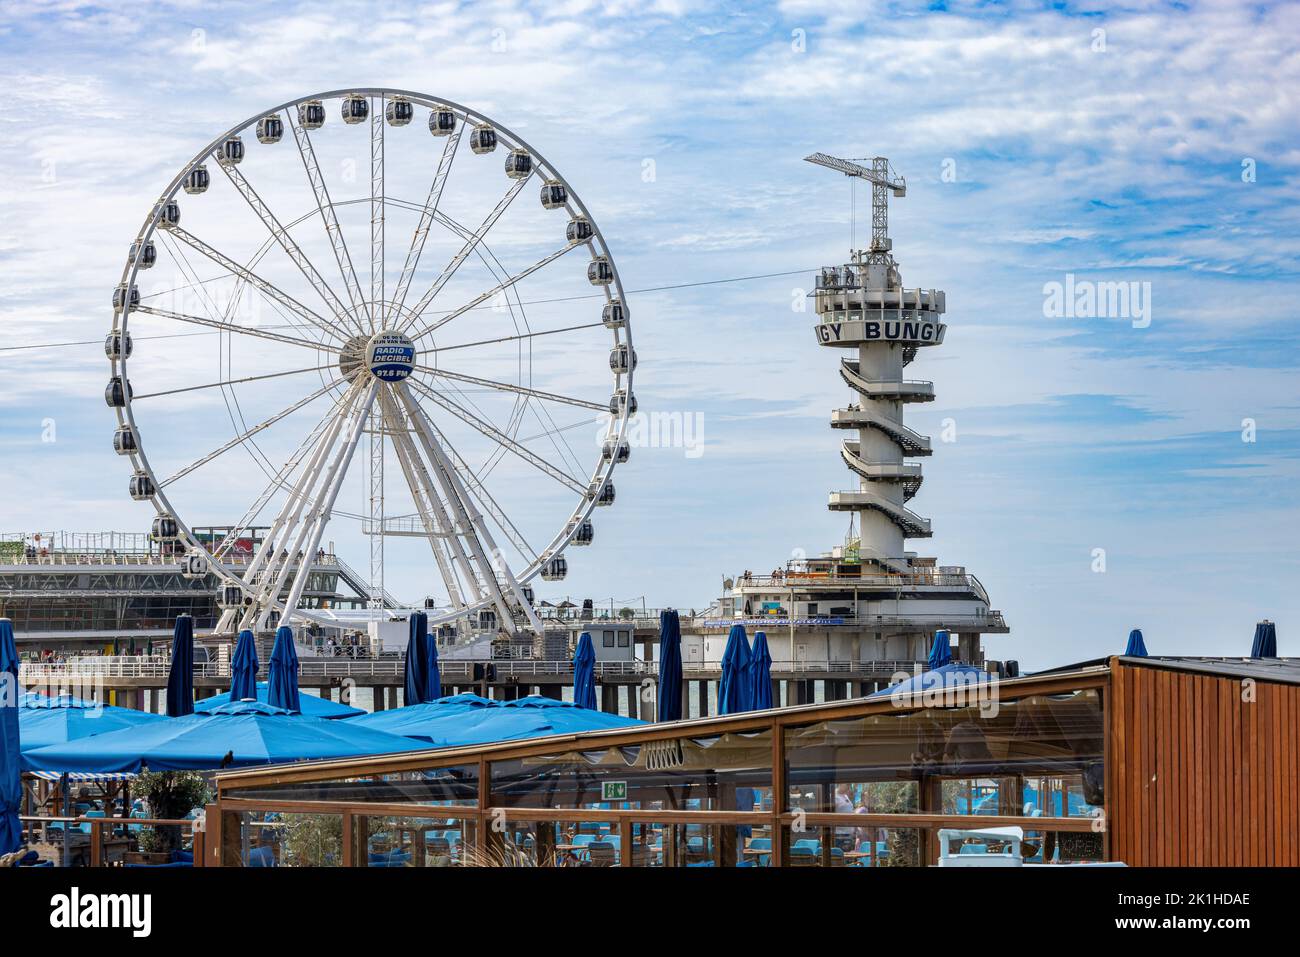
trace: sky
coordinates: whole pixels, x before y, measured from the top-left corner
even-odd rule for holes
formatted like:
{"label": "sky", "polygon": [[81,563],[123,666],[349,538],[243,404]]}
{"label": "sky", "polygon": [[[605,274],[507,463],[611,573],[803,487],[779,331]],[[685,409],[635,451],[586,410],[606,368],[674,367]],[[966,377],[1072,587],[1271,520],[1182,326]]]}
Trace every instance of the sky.
{"label": "sky", "polygon": [[[1300,412],[1295,291],[1300,218],[1300,7],[1282,3],[805,2],[710,4],[690,0],[444,3],[1,3],[0,12],[0,365],[1,531],[147,529],[151,511],[126,497],[128,466],[111,451],[102,345],[127,248],[160,191],[214,137],[247,117],[312,92],[363,86],[414,90],[467,105],[519,134],[568,180],[601,229],[629,295],[639,408],[691,424],[690,441],[644,442],[616,472],[617,503],[597,512],[594,545],[570,551],[567,581],[537,584],[539,597],[703,609],[740,570],[765,571],[843,542],[847,519],[824,508],[828,491],[853,487],[827,419],[848,397],[831,350],[817,347],[805,298],[817,267],[846,261],[851,241],[866,236],[865,191],[801,159],[815,150],[846,157],[887,156],[909,187],[890,207],[890,231],[905,284],[946,291],[949,329],[943,346],[922,351],[907,376],[935,381],[936,401],[907,409],[907,424],[937,439],[912,508],[933,521],[934,537],[911,547],[979,576],[1012,631],[986,640],[987,654],[1037,668],[1121,651],[1130,628],[1142,627],[1152,654],[1246,654],[1257,619],[1276,620],[1283,653],[1299,654]],[[181,463],[235,434],[215,406],[178,398],[142,429],[144,445]],[[183,510],[190,525],[233,522],[262,487],[251,465],[196,482]],[[495,474],[521,526],[549,534],[571,508],[526,465],[510,458]],[[537,380],[608,392],[605,338],[536,354]],[[213,379],[213,340],[151,340],[144,351],[165,388]],[[1053,310],[1052,289],[1119,283],[1135,291],[1131,309]],[[494,248],[514,268],[536,259],[558,220],[520,220]],[[552,295],[560,280],[520,295],[565,300],[528,309],[529,323],[590,322],[593,302]],[[401,598],[435,591],[415,555],[395,545],[385,580]],[[437,156],[419,115],[392,160],[425,170]],[[289,216],[309,212],[303,185],[266,172],[265,189]],[[205,222],[238,243],[248,229],[222,217],[215,191],[206,213],[187,199],[185,223]],[[586,471],[599,453],[595,426],[568,430]],[[513,374],[504,352],[464,368],[489,379]],[[368,559],[354,525],[336,544],[357,568]],[[277,369],[274,352],[241,351],[239,368]],[[285,378],[260,399],[270,411],[294,397]],[[360,478],[340,496],[352,513],[364,509]],[[345,127],[331,114],[321,143],[344,144]],[[272,162],[250,141],[249,171]],[[352,143],[323,168],[346,171]],[[590,293],[579,273],[563,289]],[[418,175],[402,195],[421,202]]]}

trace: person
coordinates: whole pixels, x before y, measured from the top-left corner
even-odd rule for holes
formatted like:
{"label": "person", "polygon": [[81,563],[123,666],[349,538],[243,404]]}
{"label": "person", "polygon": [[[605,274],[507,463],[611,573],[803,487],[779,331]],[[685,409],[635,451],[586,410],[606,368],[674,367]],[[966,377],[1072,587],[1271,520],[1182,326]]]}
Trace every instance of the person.
{"label": "person", "polygon": [[[834,799],[834,812],[838,814],[850,814],[855,813],[850,784],[840,783],[836,788]],[[852,827],[836,827],[834,834],[834,845],[846,851],[853,849],[856,829]]]}

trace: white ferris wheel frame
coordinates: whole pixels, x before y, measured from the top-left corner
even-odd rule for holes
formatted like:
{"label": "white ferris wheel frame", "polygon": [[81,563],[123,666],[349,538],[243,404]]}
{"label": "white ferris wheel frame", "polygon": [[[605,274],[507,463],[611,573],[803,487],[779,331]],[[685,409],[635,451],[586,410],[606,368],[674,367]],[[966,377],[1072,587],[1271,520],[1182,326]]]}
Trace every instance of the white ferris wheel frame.
{"label": "white ferris wheel frame", "polygon": [[[623,321],[610,327],[615,350],[625,346],[629,359],[626,370],[613,369],[614,385],[611,395],[622,393],[625,397],[617,412],[609,415],[605,435],[606,446],[612,442],[616,451],[624,442],[628,419],[634,400],[632,384],[635,363],[626,295],[613,256],[598,225],[569,183],[537,150],[511,130],[482,113],[451,100],[409,90],[378,87],[358,87],[321,92],[298,97],[258,113],[227,129],[202,148],[168,184],[146,217],[134,240],[137,254],[128,258],[118,286],[125,291],[120,305],[115,304],[111,335],[120,336],[121,348],[110,359],[113,376],[120,378],[123,402],[115,408],[119,429],[129,429],[135,445],[127,454],[135,474],[147,476],[153,491],[148,497],[160,517],[173,519],[187,558],[199,557],[222,585],[237,586],[245,596],[245,609],[235,615],[241,626],[265,628],[272,613],[278,612],[281,625],[297,619],[329,626],[350,621],[345,610],[297,608],[322,533],[331,516],[333,504],[365,426],[373,412],[379,380],[364,374],[349,382],[341,375],[293,406],[241,434],[203,458],[160,482],[145,452],[145,441],[135,421],[128,369],[129,316],[134,311],[157,312],[132,303],[131,290],[135,289],[145,247],[158,231],[158,209],[175,198],[192,168],[214,159],[224,141],[253,129],[262,118],[284,116],[283,139],[291,131],[317,199],[317,208],[283,223],[277,220],[239,171],[217,163],[271,233],[251,262],[255,265],[272,247],[278,241],[328,303],[331,297],[339,308],[327,315],[341,324],[332,333],[320,326],[322,330],[345,344],[349,338],[342,327],[347,318],[357,318],[375,299],[391,308],[393,301],[385,298],[383,261],[384,247],[382,219],[387,205],[421,211],[421,226],[426,235],[435,223],[464,235],[466,231],[438,209],[442,189],[450,177],[450,167],[464,129],[487,123],[496,134],[499,147],[526,150],[533,160],[529,174],[514,181],[487,222],[472,235],[466,236],[467,245],[458,256],[460,262],[476,251],[482,259],[483,241],[498,217],[528,182],[556,182],[563,186],[566,196],[561,207],[570,219],[585,218],[593,233],[588,239],[571,242],[533,266],[505,278],[499,285],[429,325],[421,318],[448,277],[446,268],[413,312],[417,324],[424,324],[411,338],[417,344],[424,335],[503,291],[515,291],[515,284],[577,246],[586,246],[592,261],[602,257],[609,265],[613,281],[595,288],[604,292],[605,304],[615,300],[623,304]],[[274,496],[276,488],[287,489],[286,477],[293,475],[301,456],[311,447],[317,459],[340,451],[335,448],[338,435],[347,429],[347,443],[326,470],[328,479],[311,505],[312,523],[302,525],[294,542],[311,543],[310,551],[304,547],[298,569],[292,572],[289,594],[282,601],[280,584],[288,581],[294,554],[291,550],[277,573],[277,587],[269,593],[261,592],[244,577],[227,571],[221,560],[222,547],[210,553],[166,495],[165,486],[191,472],[222,453],[251,439],[258,431],[336,387],[343,387],[326,418],[336,411],[340,414],[332,423],[320,422],[308,435],[301,446],[269,484],[263,496]],[[528,626],[540,631],[541,625],[521,588],[538,575],[550,561],[563,555],[576,530],[588,520],[618,461],[618,455],[600,455],[585,487],[580,490],[578,504],[549,543],[521,571],[512,571],[495,545],[483,517],[473,506],[480,490],[495,507],[488,491],[479,484],[471,496],[462,482],[465,472],[474,477],[465,461],[454,461],[441,448],[438,429],[430,420],[423,404],[412,396],[411,385],[419,386],[424,398],[447,409],[448,400],[439,401],[438,394],[412,378],[391,389],[400,402],[385,401],[380,413],[383,423],[404,412],[407,421],[416,424],[418,447],[400,450],[397,441],[392,443],[418,509],[420,494],[411,483],[408,469],[435,464],[439,482],[450,488],[460,487],[461,496],[451,495],[448,505],[458,500],[469,505],[470,513],[451,516],[458,529],[440,536],[461,545],[480,546],[477,567],[494,569],[496,574],[477,575],[485,593],[472,599],[463,596],[457,604],[457,590],[441,561],[442,550],[430,534],[433,555],[439,559],[439,570],[448,589],[449,611],[429,614],[430,627],[461,619],[487,608],[498,608],[501,626],[514,630],[513,615],[504,613],[513,606],[523,611]],[[335,208],[365,200],[349,200],[336,204],[329,200],[318,166],[313,173],[314,155],[307,129],[299,126],[296,115],[297,106],[313,101],[326,103],[352,96],[364,97],[371,111],[364,124],[370,126],[372,156],[371,235],[372,297],[367,300],[359,285],[335,218],[333,231],[328,227]],[[382,191],[385,109],[389,101],[401,99],[422,107],[451,109],[456,115],[456,130],[450,137],[430,191],[430,199],[420,204],[388,198]],[[318,213],[324,218],[347,289],[349,303],[341,302],[309,262],[299,263],[284,241],[295,246],[288,229]],[[240,294],[249,286],[275,298],[294,312],[301,305],[266,281],[259,285],[250,267],[244,267],[208,245],[206,254],[225,268],[237,280]],[[404,285],[397,309],[387,308],[385,318],[406,319],[402,309],[414,266],[411,255],[417,262],[424,243],[421,238],[419,251],[413,242],[399,285]],[[449,376],[530,396],[543,396],[565,402],[564,397],[489,380],[453,375]],[[286,337],[252,327],[236,327],[216,321],[206,323],[219,331],[295,341],[294,337]],[[300,512],[309,502],[297,490],[308,477],[321,475],[320,461],[313,468],[309,462],[280,515],[297,497]],[[263,551],[269,552],[264,560],[268,565],[276,561],[275,551],[284,543],[274,542],[269,531],[262,544],[275,547],[259,548],[245,575],[251,575]],[[315,347],[336,354],[342,351],[342,346],[331,346],[324,337]],[[239,527],[233,528],[224,547],[252,522],[246,516]],[[376,155],[379,179],[378,210],[379,221],[376,233]],[[416,370],[446,375],[446,371],[418,365],[418,350]],[[319,441],[321,426],[334,437],[326,442]],[[494,522],[510,521],[497,506]],[[573,404],[594,408],[597,404],[574,400]],[[357,412],[357,398],[360,393],[365,410]],[[500,455],[509,447],[498,439]],[[382,525],[376,536],[381,543],[385,532]],[[523,447],[515,443],[514,453],[522,454]],[[453,271],[460,266],[456,259],[449,266]],[[379,480],[382,495],[382,455]],[[430,518],[421,514],[427,530]],[[226,613],[221,622],[228,623],[232,620]],[[459,407],[452,414],[469,411]],[[307,271],[315,272],[317,283]],[[250,508],[249,515],[261,514]],[[563,333],[569,329],[548,330]],[[220,385],[234,385],[239,380]],[[562,483],[572,488],[570,480]]]}

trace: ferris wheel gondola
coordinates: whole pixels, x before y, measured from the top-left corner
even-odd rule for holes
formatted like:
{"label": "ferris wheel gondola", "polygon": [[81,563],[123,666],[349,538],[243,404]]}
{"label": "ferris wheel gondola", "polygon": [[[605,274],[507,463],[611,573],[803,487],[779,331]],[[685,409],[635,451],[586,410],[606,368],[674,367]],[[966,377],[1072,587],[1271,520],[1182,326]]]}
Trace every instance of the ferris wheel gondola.
{"label": "ferris wheel gondola", "polygon": [[[345,613],[322,605],[317,582],[327,527],[347,521],[370,541],[369,611],[394,606],[384,587],[384,541],[396,536],[427,541],[427,578],[442,584],[448,600],[430,616],[430,626],[459,619],[539,629],[529,579],[562,580],[567,573],[566,548],[594,543],[593,509],[614,503],[613,469],[630,455],[625,435],[635,362],[624,294],[609,248],[569,183],[535,149],[501,124],[469,108],[418,93],[377,88],[335,91],[300,98],[264,111],[218,135],[188,162],[149,208],[113,294],[113,324],[104,348],[113,370],[104,398],[118,418],[113,450],[131,461],[130,497],[153,504],[153,537],[181,557],[186,577],[216,576],[223,633],[293,621],[337,622]],[[570,282],[598,299],[585,321],[534,329],[519,292],[520,284]],[[505,266],[506,253],[534,234],[522,227],[494,242],[494,229],[528,182],[540,183],[541,202],[519,204],[538,217],[536,233],[563,232],[531,266]],[[213,489],[244,494],[248,508],[224,537],[198,536],[193,528]],[[576,409],[602,425],[585,461],[552,413]],[[357,147],[370,151],[370,177],[358,198],[354,178],[331,183],[332,169],[354,170]],[[162,344],[196,332],[218,337],[218,348],[161,355]],[[427,177],[417,198],[400,194],[389,176],[408,167]],[[457,250],[439,272],[423,260],[433,232]],[[397,256],[388,257],[385,238],[403,216],[413,226]],[[365,490],[362,510],[348,513],[340,497],[351,475]],[[295,218],[282,218],[290,176],[306,202]],[[320,158],[331,138],[352,143],[336,167]],[[520,515],[520,491],[544,479],[546,492]],[[241,321],[240,310],[251,303],[274,314],[277,321]],[[259,389],[276,390],[270,413],[251,413]],[[427,109],[430,139],[411,132],[417,109]],[[176,281],[137,288],[143,269]],[[210,354],[219,360],[220,378],[197,368]],[[495,314],[510,324],[500,335],[487,332]],[[504,168],[475,158],[504,150]],[[307,407],[315,408],[315,424],[294,428]],[[368,257],[348,245],[365,230]],[[568,498],[542,538],[547,511]],[[228,229],[236,208],[252,228]],[[199,419],[225,416],[215,435]],[[565,255],[576,248],[586,255],[586,266]],[[206,438],[201,455],[182,450]],[[251,550],[234,563],[236,543]],[[475,212],[474,190],[488,195]],[[471,293],[475,269],[484,285]],[[562,363],[550,357],[564,341]]]}

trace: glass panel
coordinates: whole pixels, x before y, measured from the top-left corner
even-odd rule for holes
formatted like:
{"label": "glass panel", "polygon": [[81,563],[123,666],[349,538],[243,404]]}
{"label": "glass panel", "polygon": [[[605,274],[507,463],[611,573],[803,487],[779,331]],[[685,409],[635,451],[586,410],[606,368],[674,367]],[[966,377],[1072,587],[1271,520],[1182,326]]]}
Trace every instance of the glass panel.
{"label": "glass panel", "polygon": [[241,812],[239,867],[316,867],[341,866],[343,861],[343,823],[341,814],[283,814],[275,812]]}
{"label": "glass panel", "polygon": [[396,772],[391,774],[348,777],[335,780],[260,785],[224,791],[226,797],[277,801],[321,801],[478,806],[478,764],[464,766]]}
{"label": "glass panel", "polygon": [[369,867],[407,867],[502,866],[485,860],[473,841],[474,821],[441,817],[363,816],[355,819],[357,847],[364,847],[365,857],[357,862]]}
{"label": "glass panel", "polygon": [[[787,778],[790,785],[789,807],[821,812],[928,813],[1023,814],[1030,801],[1044,809],[1069,808],[1072,815],[1103,804],[1103,720],[1099,697],[1094,689],[1056,696],[1039,696],[1008,702],[978,699],[974,691],[965,691],[965,707],[936,707],[819,723],[786,729]],[[1064,783],[1052,791],[1052,780]]]}
{"label": "glass panel", "polygon": [[785,830],[788,843],[785,860],[786,866],[799,867],[855,867],[920,866],[922,841],[926,832],[913,828],[848,827],[837,826],[813,827],[796,825]]}
{"label": "glass panel", "polygon": [[706,738],[685,738],[634,746],[569,752],[491,763],[491,805],[503,807],[586,809],[750,810],[771,808],[771,731],[723,735]]}

